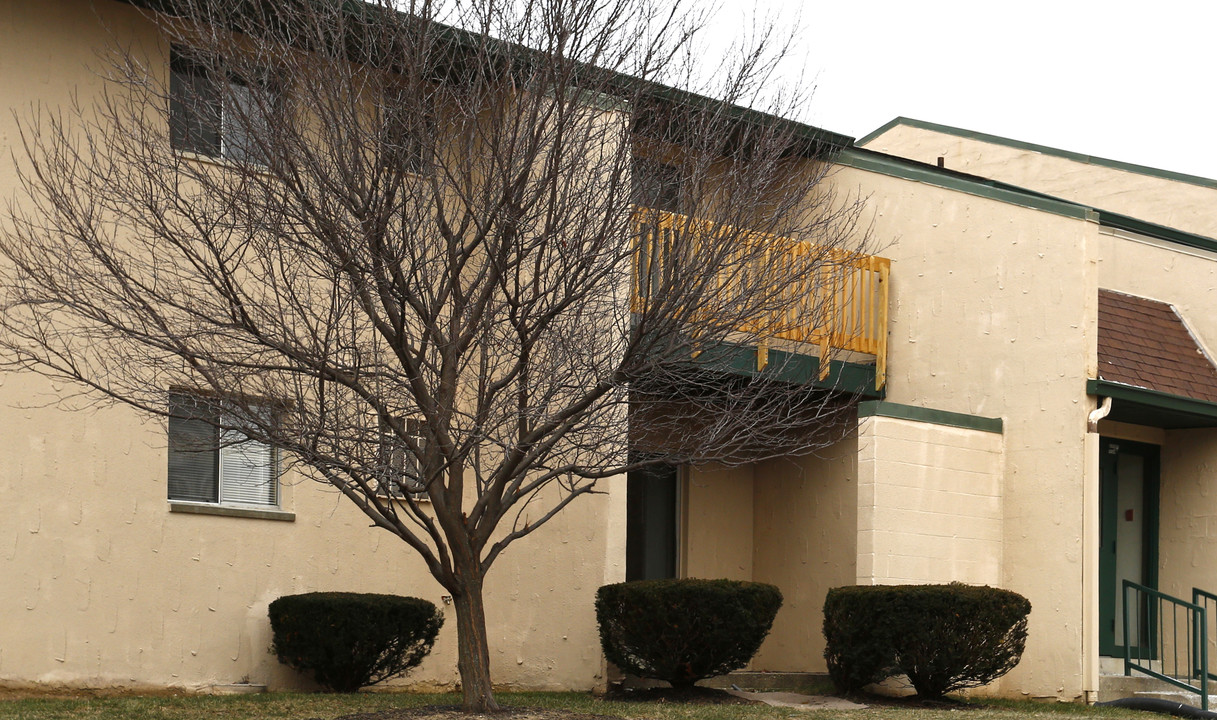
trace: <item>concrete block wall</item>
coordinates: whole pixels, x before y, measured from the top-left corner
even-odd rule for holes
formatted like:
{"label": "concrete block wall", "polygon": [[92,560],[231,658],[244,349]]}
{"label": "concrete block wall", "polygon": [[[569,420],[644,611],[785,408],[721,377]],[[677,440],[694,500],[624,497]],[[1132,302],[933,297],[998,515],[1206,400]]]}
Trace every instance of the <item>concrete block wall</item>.
{"label": "concrete block wall", "polygon": [[1002,582],[1003,527],[1003,446],[1001,433],[883,416],[873,416],[862,419],[859,432],[857,584],[945,583],[953,581],[1000,586]]}

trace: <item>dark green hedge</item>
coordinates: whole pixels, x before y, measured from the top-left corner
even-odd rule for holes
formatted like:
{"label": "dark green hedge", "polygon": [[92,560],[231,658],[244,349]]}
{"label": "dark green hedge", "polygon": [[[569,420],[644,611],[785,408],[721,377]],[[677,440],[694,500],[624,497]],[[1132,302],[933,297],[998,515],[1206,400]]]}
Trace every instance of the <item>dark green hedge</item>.
{"label": "dark green hedge", "polygon": [[746,665],[767,635],[782,601],[781,592],[772,585],[724,580],[670,580],[639,581],[602,586],[597,593],[596,610],[602,646],[607,658],[624,671],[640,676],[664,680],[676,687],[687,687],[704,678],[722,675]]}
{"label": "dark green hedge", "polygon": [[906,674],[919,696],[936,699],[954,691],[984,685],[1012,670],[1021,658],[1027,634],[1027,617],[1032,607],[1028,600],[1015,592],[995,588],[954,583],[947,585],[864,586],[830,589],[824,607],[825,655],[832,680],[842,692],[855,692],[865,685],[901,673]]}
{"label": "dark green hedge", "polygon": [[444,617],[434,604],[418,598],[389,595],[334,592],[319,592],[280,597],[269,605],[269,612],[273,636],[272,650],[282,662],[300,671],[311,672],[320,685],[337,692],[351,692],[402,674],[416,666],[431,651]]}

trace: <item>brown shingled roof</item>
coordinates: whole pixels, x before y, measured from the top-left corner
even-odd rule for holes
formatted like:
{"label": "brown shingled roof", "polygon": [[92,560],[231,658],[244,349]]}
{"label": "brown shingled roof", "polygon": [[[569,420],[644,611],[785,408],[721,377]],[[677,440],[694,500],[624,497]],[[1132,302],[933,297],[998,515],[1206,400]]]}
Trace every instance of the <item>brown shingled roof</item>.
{"label": "brown shingled roof", "polygon": [[1211,402],[1217,402],[1217,369],[1201,349],[1183,321],[1170,304],[1107,290],[1099,290],[1098,307],[1098,357],[1100,379]]}

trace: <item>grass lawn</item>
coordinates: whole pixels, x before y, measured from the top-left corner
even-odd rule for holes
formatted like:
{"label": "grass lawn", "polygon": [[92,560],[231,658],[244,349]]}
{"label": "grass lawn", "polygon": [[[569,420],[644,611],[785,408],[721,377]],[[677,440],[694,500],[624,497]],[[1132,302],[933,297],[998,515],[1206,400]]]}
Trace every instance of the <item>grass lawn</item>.
{"label": "grass lawn", "polygon": [[[82,719],[97,720],[209,720],[225,718],[244,720],[326,720],[344,715],[392,708],[458,704],[459,698],[454,695],[364,693],[341,695],[284,693],[237,696],[117,697],[101,698],[41,698],[0,701],[0,719],[41,720]],[[1105,708],[1088,708],[1080,705],[993,701],[986,708],[922,709],[883,707],[851,711],[796,711],[760,705],[688,705],[665,703],[608,702],[580,693],[501,693],[496,696],[505,705],[541,707],[648,720],[768,720],[842,718],[853,720],[1012,720],[1024,718],[1046,718],[1144,719],[1146,714]]]}

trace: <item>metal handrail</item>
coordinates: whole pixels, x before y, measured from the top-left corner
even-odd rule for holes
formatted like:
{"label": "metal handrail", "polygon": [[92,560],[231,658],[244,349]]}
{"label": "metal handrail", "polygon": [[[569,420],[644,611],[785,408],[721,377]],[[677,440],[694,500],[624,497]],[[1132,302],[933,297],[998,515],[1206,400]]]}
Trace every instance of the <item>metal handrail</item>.
{"label": "metal handrail", "polygon": [[[1217,614],[1217,594],[1194,587],[1192,591],[1192,603],[1201,607],[1205,610],[1209,617],[1214,617],[1214,614],[1208,614],[1211,608]],[[1210,647],[1217,647],[1217,642],[1207,637],[1207,633],[1202,634],[1198,632],[1195,652],[1198,656],[1202,651],[1207,656]],[[1217,680],[1217,675],[1209,671],[1208,678]]]}
{"label": "metal handrail", "polygon": [[[1208,637],[1207,613],[1203,605],[1182,600],[1129,580],[1123,580],[1122,626],[1123,630],[1125,676],[1135,670],[1180,688],[1200,695],[1202,710],[1209,709],[1208,683],[1209,677],[1207,643],[1200,640]],[[1135,652],[1129,616],[1137,619]],[[1156,661],[1160,669],[1153,669]],[[1183,625],[1180,633],[1180,617]],[[1184,662],[1180,665],[1181,653]]]}

